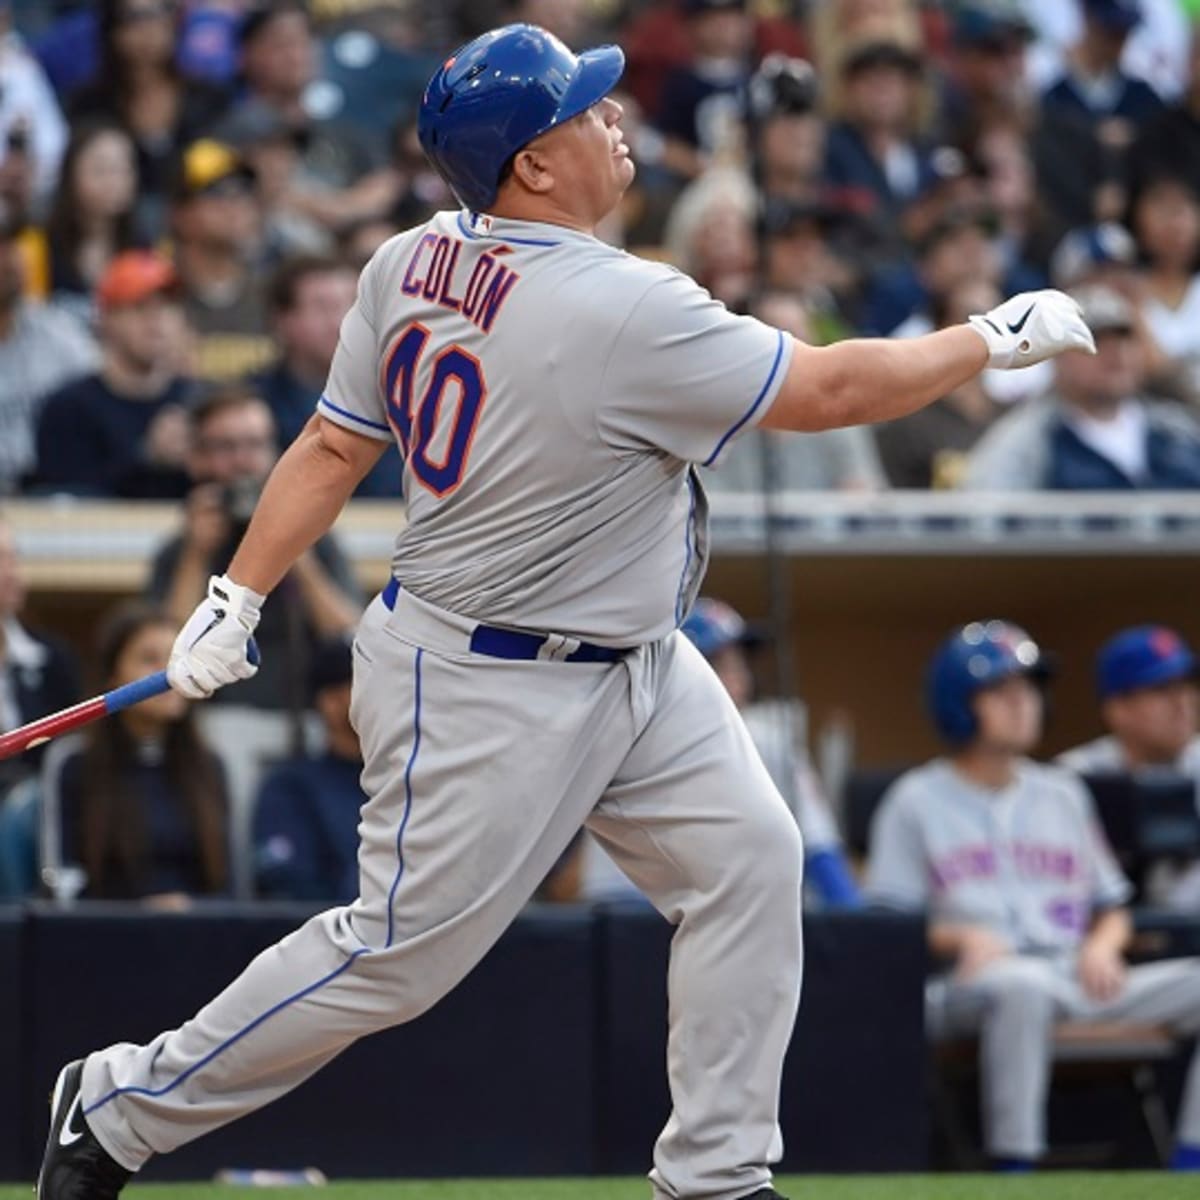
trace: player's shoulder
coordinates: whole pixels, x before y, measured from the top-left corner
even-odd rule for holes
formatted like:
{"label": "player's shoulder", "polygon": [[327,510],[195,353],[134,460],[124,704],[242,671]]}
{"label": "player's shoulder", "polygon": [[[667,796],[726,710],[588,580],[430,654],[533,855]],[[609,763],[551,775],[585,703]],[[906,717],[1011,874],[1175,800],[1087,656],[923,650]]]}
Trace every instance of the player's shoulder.
{"label": "player's shoulder", "polygon": [[1192,738],[1185,748],[1180,760],[1180,768],[1190,774],[1200,776],[1200,735]]}
{"label": "player's shoulder", "polygon": [[907,814],[920,819],[930,812],[934,811],[950,790],[950,771],[944,759],[936,758],[905,771],[896,778],[884,793],[880,807]]}
{"label": "player's shoulder", "polygon": [[596,238],[582,238],[570,243],[566,268],[557,272],[554,281],[555,291],[567,301],[575,297],[594,310],[600,297],[609,310],[627,316],[647,294],[661,287],[698,287],[692,280],[670,264],[645,258],[612,246]]}
{"label": "player's shoulder", "polygon": [[1082,773],[1101,771],[1119,771],[1124,769],[1121,753],[1115,738],[1106,735],[1071,748],[1058,755],[1055,760],[1056,764],[1073,772]]}
{"label": "player's shoulder", "polygon": [[1085,785],[1075,771],[1059,763],[1043,763],[1021,758],[1016,767],[1017,776],[1026,794],[1034,803],[1043,804],[1049,801],[1073,807],[1087,806],[1091,801]]}

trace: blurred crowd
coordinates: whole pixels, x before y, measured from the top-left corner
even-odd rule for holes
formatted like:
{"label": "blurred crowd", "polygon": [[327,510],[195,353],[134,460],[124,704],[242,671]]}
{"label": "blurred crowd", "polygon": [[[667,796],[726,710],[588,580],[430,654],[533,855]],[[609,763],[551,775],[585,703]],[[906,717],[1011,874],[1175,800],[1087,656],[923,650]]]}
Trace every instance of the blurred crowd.
{"label": "blurred crowd", "polygon": [[[384,240],[454,201],[416,146],[414,117],[424,79],[457,42],[503,20],[534,20],[577,47],[616,38],[627,51],[623,121],[640,173],[602,235],[634,252],[676,262],[730,306],[821,344],[857,334],[913,336],[990,307],[1004,293],[1050,285],[1076,291],[1098,335],[1100,354],[1012,374],[988,373],[921,413],[883,427],[780,437],[766,456],[752,436],[709,478],[714,490],[931,488],[1187,489],[1200,484],[1200,63],[1196,0],[477,0],[56,0],[0,1],[0,494],[184,499],[198,483],[196,408],[215,387],[238,384],[265,402],[277,451],[293,439],[319,396],[359,269]],[[400,464],[391,453],[361,486],[363,497],[399,496]]]}
{"label": "blurred crowd", "polygon": [[[86,682],[65,647],[25,628],[14,531],[0,515],[0,730],[162,667],[171,637],[236,547],[265,479],[318,400],[361,266],[383,241],[454,199],[420,156],[413,127],[423,81],[449,47],[501,20],[534,20],[578,47],[616,37],[629,56],[621,100],[640,173],[602,236],[690,271],[726,303],[814,343],[866,333],[910,337],[991,307],[1002,293],[1051,284],[1074,292],[1095,332],[1099,351],[1011,374],[989,372],[915,416],[872,430],[746,435],[707,479],[714,490],[929,488],[1179,489],[1200,485],[1200,9],[1188,0],[945,0],[629,0],[344,0],[110,0],[89,4],[0,1],[0,495],[179,500],[179,529],[148,561],[142,595],[99,629]],[[0,889],[114,897],[257,894],[332,899],[353,894],[358,751],[348,718],[349,640],[365,600],[335,533],[306,553],[267,602],[258,633],[263,669],[195,714],[170,695],[16,763],[0,764]],[[729,670],[728,686],[809,839],[811,885],[829,903],[855,903],[859,893],[805,744],[802,716],[753,705],[749,670],[727,658],[748,645],[739,617],[718,607],[694,613],[688,635]],[[625,886],[584,841],[545,885],[548,897],[594,897]],[[400,497],[400,464],[393,449],[362,484],[361,496]],[[1195,699],[1191,698],[1169,763],[1194,775]]]}

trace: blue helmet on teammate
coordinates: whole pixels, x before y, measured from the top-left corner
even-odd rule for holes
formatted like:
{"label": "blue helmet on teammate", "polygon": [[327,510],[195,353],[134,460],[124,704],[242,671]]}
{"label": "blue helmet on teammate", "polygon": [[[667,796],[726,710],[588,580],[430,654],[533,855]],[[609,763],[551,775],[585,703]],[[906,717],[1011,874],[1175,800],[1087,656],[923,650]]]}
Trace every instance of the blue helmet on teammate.
{"label": "blue helmet on teammate", "polygon": [[709,659],[726,647],[734,644],[747,648],[761,645],[765,639],[761,630],[748,624],[737,611],[725,602],[707,597],[701,597],[696,602],[691,612],[681,626],[681,630],[696,646],[704,657]]}
{"label": "blue helmet on teammate", "polygon": [[464,206],[473,211],[484,211],[494,203],[502,171],[514,154],[542,133],[590,108],[611,91],[623,72],[625,60],[621,48],[609,44],[575,55],[558,38],[537,26],[513,23],[482,35],[453,53],[432,77],[423,95],[418,120],[418,137],[427,156]]}
{"label": "blue helmet on teammate", "polygon": [[1016,675],[1025,675],[1043,683],[1052,673],[1052,665],[1026,631],[1009,622],[998,620],[967,623],[940,645],[930,664],[927,677],[927,701],[931,717],[940,734],[950,743],[961,744],[970,741],[977,731],[977,721],[971,701],[977,693]]}

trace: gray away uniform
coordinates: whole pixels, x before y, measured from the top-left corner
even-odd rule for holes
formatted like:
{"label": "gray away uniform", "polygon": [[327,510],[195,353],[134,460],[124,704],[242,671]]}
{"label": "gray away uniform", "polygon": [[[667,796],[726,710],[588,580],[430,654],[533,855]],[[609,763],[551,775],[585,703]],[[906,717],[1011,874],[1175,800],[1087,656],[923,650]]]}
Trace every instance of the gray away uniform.
{"label": "gray away uniform", "polygon": [[[731,315],[686,277],[556,226],[444,213],[387,243],[364,271],[318,411],[343,427],[401,445],[409,522],[395,544],[395,588],[369,606],[356,637],[352,716],[364,753],[359,900],[318,916],[264,955],[193,1020],[143,1046],[118,1045],[87,1059],[83,1111],[101,1143],[128,1168],[278,1098],[360,1036],[416,1017],[457,984],[489,949],[584,824],[673,924],[668,1070],[674,1109],[655,1150],[655,1195],[733,1200],[764,1186],[782,1149],[777,1114],[781,1069],[799,998],[801,838],[723,687],[678,627],[706,568],[706,502],[689,463],[715,461],[729,440],[768,410],[789,363],[791,340],[756,321]],[[536,657],[519,660],[486,653],[512,643],[511,629],[533,632]]]}
{"label": "gray away uniform", "polygon": [[[1200,1031],[1200,958],[1179,959],[1131,967],[1123,994],[1107,1004],[1090,1000],[1076,978],[1076,955],[1095,912],[1125,903],[1132,891],[1111,854],[1082,783],[1062,769],[1022,760],[1012,786],[992,792],[972,784],[943,759],[906,773],[887,793],[871,828],[868,891],[873,899],[896,907],[928,910],[931,920],[984,926],[1009,941],[1019,953],[990,963],[965,983],[946,974],[930,983],[926,1011],[932,1035],[945,1038],[979,1031],[985,1131],[989,1153],[1000,1157],[1037,1158],[1045,1149],[1045,1101],[1049,1078],[1049,1047],[1053,1023],[1061,1019],[1164,1023],[1185,1037]],[[1179,1120],[1179,1139],[1200,1145],[1200,1052],[1193,1056]]]}

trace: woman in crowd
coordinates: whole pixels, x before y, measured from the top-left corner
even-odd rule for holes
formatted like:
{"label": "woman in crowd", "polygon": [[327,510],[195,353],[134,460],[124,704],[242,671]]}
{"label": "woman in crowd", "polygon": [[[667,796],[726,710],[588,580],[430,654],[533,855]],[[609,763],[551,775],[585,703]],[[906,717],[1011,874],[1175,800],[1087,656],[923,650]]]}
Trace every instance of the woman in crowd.
{"label": "woman in crowd", "polygon": [[1185,178],[1162,174],[1143,183],[1132,206],[1132,226],[1144,261],[1142,311],[1151,336],[1161,356],[1156,372],[1156,382],[1166,391],[1192,401],[1200,401],[1200,199]]}
{"label": "woman in crowd", "polygon": [[128,133],[119,125],[105,117],[77,125],[65,155],[59,186],[47,226],[50,261],[50,287],[56,301],[86,307],[97,282],[114,255],[135,245],[134,210],[136,202],[137,176],[134,145]]}
{"label": "woman in crowd", "polygon": [[[85,897],[110,899],[141,899],[162,908],[184,907],[191,896],[222,892],[227,878],[227,813],[225,781],[217,759],[198,734],[188,702],[172,690],[92,726],[80,747],[63,757],[57,771],[49,767],[45,803],[57,805],[61,818],[63,859],[80,864],[86,875]],[[177,626],[159,610],[133,604],[117,611],[101,632],[98,657],[102,686],[109,690],[165,667]]]}
{"label": "woman in crowd", "polygon": [[120,123],[135,141],[143,217],[157,234],[161,230],[164,202],[179,149],[208,131],[224,111],[229,97],[219,87],[186,77],[176,65],[183,8],[176,0],[101,0],[99,8],[100,68],[94,82],[74,95],[70,107],[75,120],[87,115],[103,115]]}

